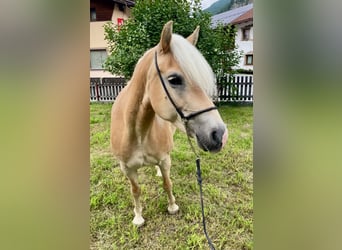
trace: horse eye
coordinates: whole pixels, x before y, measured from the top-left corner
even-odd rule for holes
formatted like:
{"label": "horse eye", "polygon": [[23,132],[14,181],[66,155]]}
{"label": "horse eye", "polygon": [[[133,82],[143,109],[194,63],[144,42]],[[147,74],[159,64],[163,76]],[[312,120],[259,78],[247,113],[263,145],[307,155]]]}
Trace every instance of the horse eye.
{"label": "horse eye", "polygon": [[176,85],[174,86],[178,85],[182,85],[183,82],[181,77],[177,75],[171,75],[167,78],[168,80],[171,85]]}

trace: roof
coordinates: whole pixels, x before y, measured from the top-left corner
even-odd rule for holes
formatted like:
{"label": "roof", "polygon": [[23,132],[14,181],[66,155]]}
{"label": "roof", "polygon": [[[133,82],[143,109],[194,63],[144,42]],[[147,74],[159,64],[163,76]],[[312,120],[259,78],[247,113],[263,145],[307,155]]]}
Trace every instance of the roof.
{"label": "roof", "polygon": [[212,16],[211,25],[212,27],[216,27],[218,23],[227,24],[235,24],[243,22],[250,20],[253,20],[253,3],[249,4],[241,7],[230,10],[216,15]]}
{"label": "roof", "polygon": [[113,0],[114,2],[121,3],[128,6],[129,7],[134,6],[135,5],[135,1],[131,0]]}
{"label": "roof", "polygon": [[238,24],[243,22],[252,21],[253,19],[253,9],[250,9],[250,10],[240,16],[232,21],[231,23],[234,24]]}

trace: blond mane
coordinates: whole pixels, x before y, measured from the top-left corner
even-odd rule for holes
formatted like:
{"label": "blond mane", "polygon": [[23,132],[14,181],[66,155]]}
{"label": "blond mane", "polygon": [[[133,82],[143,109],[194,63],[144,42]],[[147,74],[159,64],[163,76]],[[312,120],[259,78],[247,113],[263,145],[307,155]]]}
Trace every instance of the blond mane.
{"label": "blond mane", "polygon": [[203,89],[208,95],[208,96],[212,97],[216,94],[215,79],[214,74],[211,68],[208,63],[200,52],[191,43],[181,36],[177,34],[173,34],[172,37],[170,47],[175,59],[181,68],[188,78]]}

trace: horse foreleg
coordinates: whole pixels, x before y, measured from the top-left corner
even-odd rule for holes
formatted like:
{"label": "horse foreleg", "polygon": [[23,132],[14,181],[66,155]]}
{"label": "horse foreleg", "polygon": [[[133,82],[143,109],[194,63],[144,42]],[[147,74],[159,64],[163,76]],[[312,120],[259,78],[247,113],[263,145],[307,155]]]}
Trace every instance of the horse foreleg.
{"label": "horse foreleg", "polygon": [[143,217],[142,216],[142,207],[140,201],[141,188],[139,187],[138,180],[138,176],[137,169],[133,168],[134,169],[128,169],[123,165],[125,164],[121,163],[121,168],[122,170],[125,174],[130,182],[131,190],[132,195],[134,200],[134,212],[135,216],[133,220],[133,224],[139,227],[143,225],[145,221]]}
{"label": "horse foreleg", "polygon": [[157,171],[156,176],[157,176],[161,177],[162,175],[161,171],[158,165],[155,165],[156,171]]}
{"label": "horse foreleg", "polygon": [[179,208],[177,204],[175,202],[175,198],[172,192],[172,182],[170,178],[170,174],[171,160],[169,156],[167,159],[160,164],[160,168],[163,179],[163,186],[168,196],[168,211],[170,214],[174,214],[178,212]]}

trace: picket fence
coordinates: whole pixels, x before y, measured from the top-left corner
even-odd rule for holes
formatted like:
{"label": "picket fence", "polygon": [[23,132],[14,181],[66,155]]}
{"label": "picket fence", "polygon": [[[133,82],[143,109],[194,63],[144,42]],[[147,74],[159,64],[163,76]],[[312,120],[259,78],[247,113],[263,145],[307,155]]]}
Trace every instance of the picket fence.
{"label": "picket fence", "polygon": [[[218,93],[216,101],[220,102],[235,103],[253,103],[253,75],[240,75],[234,75],[229,81],[229,76],[221,77],[218,81]],[[114,102],[117,96],[124,87],[125,87],[126,83],[125,79],[120,77],[113,78],[109,77],[104,78],[90,78],[90,102]]]}
{"label": "picket fence", "polygon": [[218,81],[218,102],[239,103],[253,103],[253,75],[247,75],[237,74],[229,78],[229,76],[221,77]]}
{"label": "picket fence", "polygon": [[121,77],[115,77],[117,78],[111,77],[108,77],[104,78],[90,78],[90,101],[93,102],[113,102],[116,98],[122,89],[125,87],[126,83],[125,79]]}

